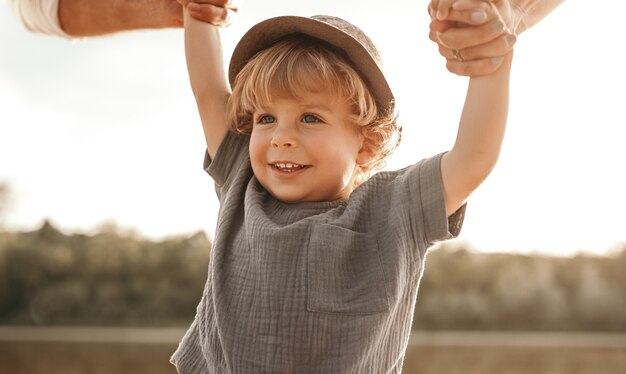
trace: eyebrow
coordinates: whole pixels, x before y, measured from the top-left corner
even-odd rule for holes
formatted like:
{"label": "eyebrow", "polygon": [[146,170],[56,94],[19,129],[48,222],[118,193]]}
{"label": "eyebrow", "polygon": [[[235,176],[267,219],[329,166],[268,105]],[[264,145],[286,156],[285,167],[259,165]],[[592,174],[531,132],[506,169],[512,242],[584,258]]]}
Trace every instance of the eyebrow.
{"label": "eyebrow", "polygon": [[[303,111],[320,111],[318,110],[329,112],[333,112],[330,107],[323,104],[303,104],[298,107]],[[261,106],[254,109],[255,112],[271,112],[271,109],[267,106]]]}
{"label": "eyebrow", "polygon": [[[305,110],[310,110],[314,111],[319,110],[325,111],[333,114],[333,110],[328,106],[323,103],[319,102],[309,102],[305,103],[298,104],[298,107],[302,110],[307,111]],[[274,104],[268,104],[264,105],[259,105],[253,110],[260,112],[271,111],[270,107],[274,106]]]}
{"label": "eyebrow", "polygon": [[303,110],[320,110],[328,112],[333,112],[329,107],[325,105],[320,103],[319,104],[315,103],[317,104],[304,104],[300,106]]}

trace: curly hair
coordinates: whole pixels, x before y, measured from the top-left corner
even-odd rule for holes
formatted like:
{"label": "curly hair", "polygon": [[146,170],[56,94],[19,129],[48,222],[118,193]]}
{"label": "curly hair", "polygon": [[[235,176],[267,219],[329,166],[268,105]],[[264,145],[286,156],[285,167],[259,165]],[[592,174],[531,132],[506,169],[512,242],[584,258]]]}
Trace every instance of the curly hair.
{"label": "curly hair", "polygon": [[346,98],[350,104],[352,113],[350,120],[358,126],[373,157],[368,163],[361,165],[355,183],[359,185],[370,177],[373,171],[384,167],[386,158],[398,147],[401,137],[401,128],[397,123],[397,115],[394,102],[390,102],[386,108],[379,108],[370,90],[361,77],[339,50],[321,41],[302,36],[292,36],[281,40],[270,47],[258,52],[244,67],[237,76],[233,84],[233,93],[229,99],[227,112],[230,125],[238,132],[250,134],[252,130],[254,110],[272,102],[272,99],[278,97],[298,100],[303,93],[312,92],[330,92]]}

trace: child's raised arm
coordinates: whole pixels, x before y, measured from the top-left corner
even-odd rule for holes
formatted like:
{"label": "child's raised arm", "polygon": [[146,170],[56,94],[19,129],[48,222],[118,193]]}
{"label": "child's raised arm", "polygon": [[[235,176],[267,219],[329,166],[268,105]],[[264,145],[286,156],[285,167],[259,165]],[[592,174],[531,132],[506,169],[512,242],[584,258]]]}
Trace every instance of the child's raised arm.
{"label": "child's raised arm", "polygon": [[[471,78],[469,85],[465,103],[461,117],[457,136],[454,147],[442,157],[441,169],[445,193],[446,210],[449,215],[455,212],[465,201],[474,190],[484,181],[496,164],[503,139],[507,117],[509,97],[509,80],[512,55],[512,51],[502,57],[502,64],[496,72],[489,75]],[[500,26],[501,31],[505,33],[505,27],[503,22]],[[492,29],[499,26],[492,23]],[[491,11],[497,11],[492,6]],[[496,22],[499,17],[495,14]]]}
{"label": "child's raised arm", "polygon": [[223,23],[228,12],[224,5],[228,4],[228,0],[203,0],[202,4],[190,3],[185,6],[183,12],[185,32],[185,47],[187,64],[191,86],[196,100],[204,132],[209,156],[213,158],[224,136],[228,130],[228,124],[226,118],[226,109],[227,101],[231,93],[227,80],[220,37],[220,31],[218,26],[196,20],[192,16],[195,12],[199,12],[203,7],[205,14],[208,6],[215,12],[215,24]]}

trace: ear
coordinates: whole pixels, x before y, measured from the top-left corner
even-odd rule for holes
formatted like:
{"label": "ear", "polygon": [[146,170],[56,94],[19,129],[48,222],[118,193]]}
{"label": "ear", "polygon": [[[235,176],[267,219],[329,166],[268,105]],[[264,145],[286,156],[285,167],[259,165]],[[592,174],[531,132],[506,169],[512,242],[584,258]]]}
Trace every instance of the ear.
{"label": "ear", "polygon": [[369,142],[364,137],[361,147],[358,152],[356,160],[357,165],[364,165],[370,162],[375,156],[375,152],[373,151],[371,146]]}

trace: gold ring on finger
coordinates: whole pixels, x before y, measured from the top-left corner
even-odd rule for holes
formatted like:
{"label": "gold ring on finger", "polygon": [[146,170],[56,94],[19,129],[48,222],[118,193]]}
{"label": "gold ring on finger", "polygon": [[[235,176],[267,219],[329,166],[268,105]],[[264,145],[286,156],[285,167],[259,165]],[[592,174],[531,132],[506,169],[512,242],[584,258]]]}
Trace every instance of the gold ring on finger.
{"label": "gold ring on finger", "polygon": [[465,61],[461,54],[461,51],[458,49],[452,49],[452,51],[454,59],[460,62],[464,62]]}

